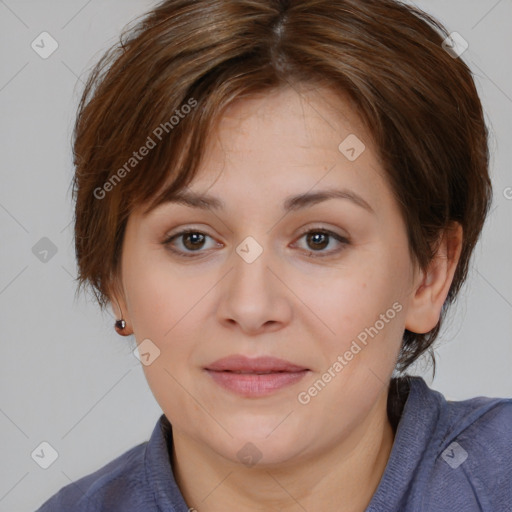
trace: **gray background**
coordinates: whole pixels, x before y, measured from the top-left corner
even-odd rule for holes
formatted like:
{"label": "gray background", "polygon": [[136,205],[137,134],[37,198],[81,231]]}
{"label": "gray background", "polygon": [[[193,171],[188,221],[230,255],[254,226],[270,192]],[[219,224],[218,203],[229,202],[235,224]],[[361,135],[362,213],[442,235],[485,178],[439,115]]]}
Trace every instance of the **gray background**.
{"label": "gray background", "polygon": [[[1,383],[0,410],[1,461],[0,472],[0,511],[32,511],[63,486],[95,470],[133,446],[148,439],[161,412],[148,387],[138,360],[132,355],[133,340],[116,336],[110,314],[101,314],[90,297],[74,301],[76,267],[74,262],[70,185],[73,171],[71,159],[71,130],[79,94],[86,71],[117,38],[122,27],[156,2],[145,0],[72,1],[0,0],[0,33],[2,53],[0,76],[1,133],[0,246]],[[512,396],[512,273],[509,266],[512,249],[512,184],[510,135],[512,131],[512,2],[508,0],[427,0],[415,3],[440,19],[450,31],[458,31],[470,44],[463,57],[474,71],[491,132],[492,170],[495,198],[468,280],[442,334],[437,350],[438,370],[434,381],[422,363],[414,368],[433,387],[452,399],[462,399],[478,395]],[[31,47],[31,43],[42,31],[48,31],[60,46],[48,59],[42,59]],[[58,451],[58,459],[47,469],[42,469],[30,455],[45,440]],[[43,262],[31,250],[43,236],[51,240],[57,251]]]}

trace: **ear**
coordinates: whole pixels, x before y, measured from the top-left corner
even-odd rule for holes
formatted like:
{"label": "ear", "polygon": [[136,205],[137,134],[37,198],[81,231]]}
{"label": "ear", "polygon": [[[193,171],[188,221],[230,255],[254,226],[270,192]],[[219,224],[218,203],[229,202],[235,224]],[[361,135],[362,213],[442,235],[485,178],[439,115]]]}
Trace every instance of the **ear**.
{"label": "ear", "polygon": [[128,336],[134,333],[133,327],[129,318],[127,306],[123,289],[119,279],[116,278],[109,288],[109,293],[110,303],[116,320],[120,320],[123,319],[126,323],[125,329],[121,332],[117,332],[123,336]]}
{"label": "ear", "polygon": [[422,271],[414,285],[414,294],[407,313],[405,324],[406,329],[415,333],[426,333],[433,329],[438,323],[443,305],[448,294],[461,253],[463,232],[462,227],[459,223],[454,222],[442,234],[438,249],[427,271]]}

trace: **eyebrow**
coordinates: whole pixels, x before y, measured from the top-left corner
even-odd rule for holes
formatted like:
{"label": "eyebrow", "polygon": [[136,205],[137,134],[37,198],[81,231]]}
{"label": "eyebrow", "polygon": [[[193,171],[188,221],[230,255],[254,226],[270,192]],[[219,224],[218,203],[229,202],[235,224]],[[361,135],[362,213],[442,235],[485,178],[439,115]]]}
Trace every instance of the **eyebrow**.
{"label": "eyebrow", "polygon": [[[353,191],[346,189],[326,189],[287,197],[283,204],[283,210],[286,212],[299,210],[332,199],[343,199],[348,200],[375,215],[375,212],[368,202]],[[165,195],[162,199],[155,207],[168,203],[172,203],[181,204],[192,208],[220,210],[225,208],[225,203],[219,198],[206,194],[200,194],[188,191],[183,191]]]}

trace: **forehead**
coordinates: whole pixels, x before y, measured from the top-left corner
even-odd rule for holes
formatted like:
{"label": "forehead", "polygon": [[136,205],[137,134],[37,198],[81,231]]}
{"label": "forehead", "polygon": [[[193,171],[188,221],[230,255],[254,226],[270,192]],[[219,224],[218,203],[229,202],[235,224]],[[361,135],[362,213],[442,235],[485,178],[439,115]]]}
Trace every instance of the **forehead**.
{"label": "forehead", "polygon": [[353,134],[371,145],[370,137],[357,110],[348,96],[341,92],[334,92],[331,88],[301,84],[293,87],[284,87],[237,100],[228,106],[219,122],[215,135],[228,150],[235,151],[238,145],[243,149],[248,149],[246,142],[266,140],[271,146],[278,142],[284,152],[288,148],[297,148],[312,149],[316,147],[337,148],[339,143],[348,135]]}
{"label": "forehead", "polygon": [[277,190],[283,194],[291,194],[316,188],[321,189],[331,186],[348,185],[357,188],[382,185],[383,170],[371,138],[356,110],[348,99],[325,88],[303,87],[296,89],[288,87],[250,98],[240,99],[229,106],[206,144],[205,153],[196,177],[190,188],[199,191],[214,186],[219,176],[225,186],[228,180],[235,182],[239,190],[254,190],[265,185],[272,197]]}
{"label": "forehead", "polygon": [[[167,201],[205,209],[224,207],[230,199],[243,196],[248,202],[252,196],[265,199],[264,207],[268,208],[271,203],[277,203],[286,211],[300,205],[315,204],[314,194],[319,198],[325,191],[336,189],[349,199],[370,211],[378,209],[385,183],[376,150],[362,120],[348,98],[325,88],[302,86],[298,88],[288,87],[237,100],[228,107],[205,143],[205,150],[196,175],[185,191],[174,192],[165,195],[157,206]],[[220,200],[201,199],[209,191]],[[303,200],[298,197],[308,193],[308,198]]]}

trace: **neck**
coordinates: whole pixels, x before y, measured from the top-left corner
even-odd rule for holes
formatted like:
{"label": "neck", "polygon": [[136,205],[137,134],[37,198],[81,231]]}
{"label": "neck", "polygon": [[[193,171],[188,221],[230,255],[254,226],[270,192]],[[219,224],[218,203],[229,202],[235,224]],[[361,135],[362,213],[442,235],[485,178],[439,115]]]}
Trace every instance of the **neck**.
{"label": "neck", "polygon": [[188,505],[202,512],[209,512],[233,509],[233,503],[239,512],[270,511],[297,512],[307,510],[321,510],[327,512],[361,512],[365,510],[377,488],[386,466],[394,440],[394,433],[387,416],[387,389],[385,389],[375,406],[362,424],[336,445],[326,446],[321,453],[317,452],[307,457],[291,459],[278,465],[254,466],[249,468],[226,459],[178,431],[173,430],[173,447],[172,460],[175,479]]}

